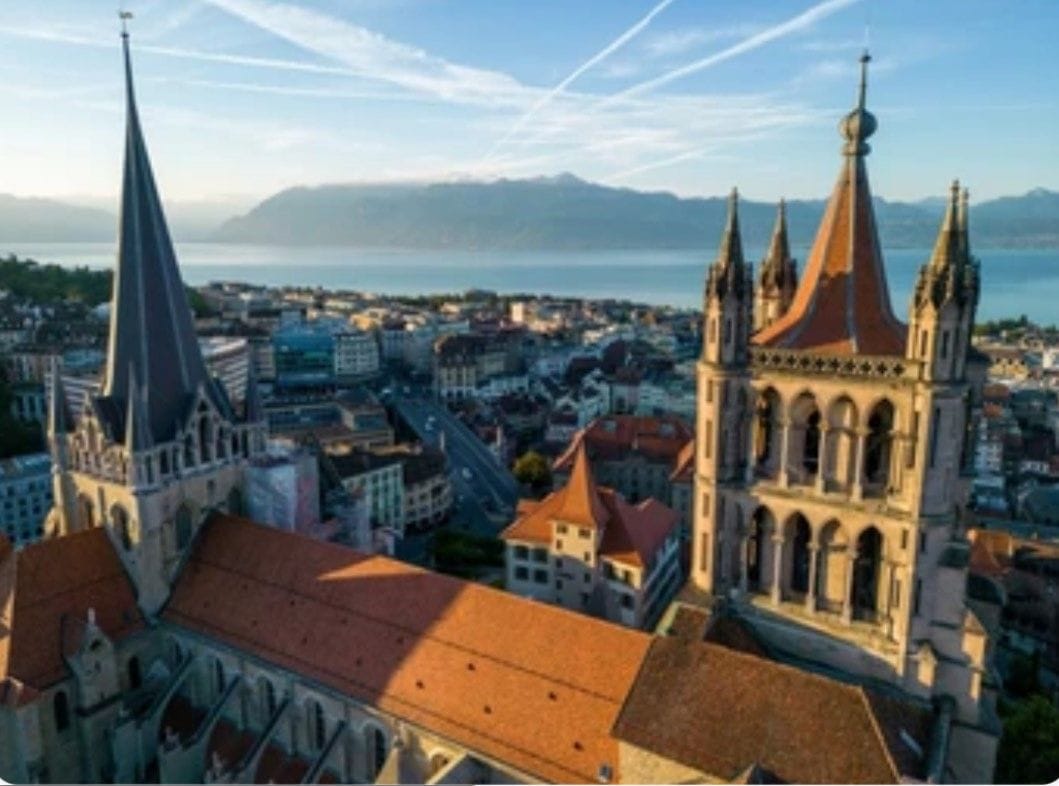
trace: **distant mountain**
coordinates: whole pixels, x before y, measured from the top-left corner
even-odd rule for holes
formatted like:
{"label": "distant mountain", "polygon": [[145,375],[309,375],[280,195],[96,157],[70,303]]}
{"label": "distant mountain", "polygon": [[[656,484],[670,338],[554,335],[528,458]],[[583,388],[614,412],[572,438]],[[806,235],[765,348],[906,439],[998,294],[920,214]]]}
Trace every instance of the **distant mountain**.
{"label": "distant mountain", "polygon": [[[531,249],[709,248],[715,241],[725,218],[724,197],[682,199],[667,193],[649,193],[592,184],[565,173],[556,177],[488,182],[456,182],[419,185],[332,185],[290,188],[268,198],[244,215],[225,222],[212,239],[220,241],[291,245],[343,245],[378,248]],[[1059,247],[1059,193],[1038,189],[1023,196],[1007,197],[975,205],[970,213],[977,247]],[[945,201],[933,199],[907,204],[875,199],[883,243],[890,247],[924,247],[933,243]],[[824,200],[798,200],[787,203],[792,244],[803,246],[810,243],[824,209]],[[774,204],[742,201],[740,210],[746,245],[761,247],[766,243],[776,214]]]}
{"label": "distant mountain", "polygon": [[52,242],[103,241],[112,240],[116,235],[116,219],[112,214],[100,209],[73,205],[49,199],[15,197],[7,194],[0,194],[0,242]]}
{"label": "distant mountain", "polygon": [[[250,202],[244,198],[207,202],[166,204],[171,228],[176,239],[291,245],[341,245],[382,248],[511,250],[544,249],[697,248],[712,250],[724,221],[724,197],[682,199],[670,194],[613,188],[587,182],[567,173],[534,179],[426,184],[338,185],[293,188],[277,193],[239,217],[223,219]],[[117,216],[99,200],[89,205],[0,194],[0,243],[113,241],[117,231]],[[1037,188],[1021,196],[1004,197],[974,205],[971,212],[973,238],[976,248],[1059,248],[1059,193]],[[945,200],[932,197],[912,204],[875,199],[883,244],[889,247],[922,247],[932,245]],[[797,200],[787,203],[792,244],[801,248],[810,243],[823,211],[824,200]],[[742,228],[747,246],[760,248],[766,244],[775,216],[775,204],[741,201]]]}

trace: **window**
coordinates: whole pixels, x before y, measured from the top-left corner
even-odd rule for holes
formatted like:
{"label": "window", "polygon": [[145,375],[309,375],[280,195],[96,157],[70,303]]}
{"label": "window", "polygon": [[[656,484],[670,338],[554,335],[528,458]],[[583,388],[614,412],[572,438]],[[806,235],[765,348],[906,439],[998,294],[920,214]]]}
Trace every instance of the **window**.
{"label": "window", "polygon": [[591,534],[590,530],[586,528],[580,528],[578,534],[582,539],[586,539],[590,538]]}
{"label": "window", "polygon": [[314,741],[316,750],[322,750],[326,742],[326,721],[323,709],[319,702],[313,702],[314,706],[313,716],[313,721]]}
{"label": "window", "polygon": [[218,695],[224,692],[226,684],[225,671],[223,663],[219,659],[215,659],[214,664],[214,674],[215,690]]}
{"label": "window", "polygon": [[515,568],[514,574],[516,579],[526,581],[529,577],[529,570],[525,567],[520,566]]}
{"label": "window", "polygon": [[520,545],[516,545],[513,550],[515,558],[524,560],[529,558],[529,551],[528,547]]}
{"label": "window", "polygon": [[563,535],[567,534],[568,529],[566,524],[558,524],[556,527],[557,533]]}
{"label": "window", "polygon": [[923,554],[926,550],[927,542],[927,536],[926,532],[920,532],[919,537],[919,552]]}
{"label": "window", "polygon": [[583,555],[583,561],[588,564],[591,564],[591,553],[589,552],[584,552]]}
{"label": "window", "polygon": [[555,547],[558,551],[563,549],[563,542],[561,539],[557,539],[555,543]]}
{"label": "window", "polygon": [[635,605],[635,601],[634,596],[630,594],[622,593],[621,596],[621,601],[620,601],[622,608],[627,609],[633,609]]}
{"label": "window", "polygon": [[919,353],[922,359],[927,357],[927,351],[928,333],[925,329],[920,332],[920,349]]}
{"label": "window", "polygon": [[709,546],[710,542],[708,533],[703,533],[701,537],[701,554],[700,569],[703,571],[708,571],[709,567],[709,559],[710,555],[709,550]]}
{"label": "window", "polygon": [[900,579],[894,579],[893,592],[891,601],[893,609],[897,609],[900,607],[901,585]]}
{"label": "window", "polygon": [[589,593],[582,592],[580,596],[581,600],[581,604],[583,607],[587,607],[589,602]]}
{"label": "window", "polygon": [[70,719],[68,698],[65,692],[60,690],[55,695],[53,701],[53,708],[55,727],[57,732],[64,732],[69,726]]}
{"label": "window", "polygon": [[191,539],[191,530],[192,528],[190,511],[186,505],[182,505],[177,511],[175,519],[175,525],[177,548],[181,550],[185,549],[188,545]]}
{"label": "window", "polygon": [[533,575],[533,579],[535,583],[542,584],[546,584],[548,581],[548,574],[546,570],[540,569],[535,569]]}
{"label": "window", "polygon": [[934,408],[933,417],[931,425],[929,465],[932,469],[935,465],[939,432],[939,423],[941,416],[940,408]]}
{"label": "window", "polygon": [[712,420],[706,419],[704,426],[704,457],[707,459],[711,458],[712,453],[711,449],[712,437]]}
{"label": "window", "polygon": [[371,737],[372,769],[372,774],[369,780],[375,781],[385,762],[387,751],[387,742],[384,734],[379,728],[373,728],[370,732]]}
{"label": "window", "polygon": [[591,572],[586,571],[583,575],[583,580],[585,584],[590,583],[591,579]]}
{"label": "window", "polygon": [[563,589],[563,583],[561,579],[556,579],[555,584],[556,589],[559,590]]}
{"label": "window", "polygon": [[558,570],[562,569],[563,565],[563,561],[562,557],[556,557],[555,560],[555,568]]}
{"label": "window", "polygon": [[949,344],[949,337],[950,339],[949,331],[942,331],[940,350],[940,359],[947,359]]}

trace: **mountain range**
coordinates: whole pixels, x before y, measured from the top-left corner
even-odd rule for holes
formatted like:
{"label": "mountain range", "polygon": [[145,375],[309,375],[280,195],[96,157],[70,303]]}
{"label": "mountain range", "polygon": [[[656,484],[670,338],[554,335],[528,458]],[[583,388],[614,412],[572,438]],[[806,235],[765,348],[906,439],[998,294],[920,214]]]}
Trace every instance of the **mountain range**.
{"label": "mountain range", "polygon": [[[534,179],[422,184],[355,184],[289,188],[264,200],[244,214],[227,219],[211,230],[201,221],[183,227],[173,222],[176,239],[283,245],[341,245],[378,248],[514,250],[544,249],[709,248],[716,242],[725,217],[725,197],[680,198],[668,193],[635,191],[596,184],[565,174]],[[1020,196],[1003,197],[974,204],[971,209],[973,241],[980,248],[1059,248],[1059,192],[1038,188]],[[47,200],[23,199],[0,195],[0,242],[112,240],[116,232],[115,217],[109,212]],[[894,248],[931,246],[936,235],[945,200],[933,198],[911,203],[874,199],[883,245]],[[800,248],[810,243],[823,212],[825,200],[789,200],[787,208],[791,244]],[[764,247],[775,219],[776,205],[741,199],[740,218],[746,245]]]}

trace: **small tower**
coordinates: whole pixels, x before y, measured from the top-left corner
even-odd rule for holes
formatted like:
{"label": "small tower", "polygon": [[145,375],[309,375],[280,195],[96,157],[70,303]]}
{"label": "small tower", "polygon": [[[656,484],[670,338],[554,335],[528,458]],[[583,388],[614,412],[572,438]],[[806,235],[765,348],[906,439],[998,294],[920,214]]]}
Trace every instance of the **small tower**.
{"label": "small tower", "polygon": [[922,362],[922,376],[927,380],[941,382],[962,380],[968,345],[973,327],[979,288],[977,265],[970,253],[967,221],[967,191],[961,191],[957,180],[950,187],[950,198],[930,260],[920,269],[911,306],[906,354],[908,358]]}
{"label": "small tower", "polygon": [[[58,358],[53,358],[50,371],[51,387],[48,408],[48,425],[47,434],[52,460],[52,480],[54,505],[62,520],[77,521],[76,509],[77,491],[69,476],[70,458],[69,436],[71,421],[61,374],[61,366]],[[49,518],[48,528],[49,532],[55,525],[54,516]]]}
{"label": "small tower", "polygon": [[722,537],[725,513],[724,488],[742,484],[745,475],[747,451],[745,436],[747,431],[748,347],[752,316],[753,283],[751,273],[744,259],[738,216],[738,196],[734,188],[729,199],[727,220],[717,258],[708,271],[704,303],[704,338],[702,355],[698,365],[697,448],[697,486],[704,492],[696,495],[694,507],[695,528],[699,535],[693,544],[694,578],[699,587],[715,586],[716,545]]}
{"label": "small tower", "polygon": [[754,332],[764,329],[784,315],[790,306],[797,288],[797,264],[790,254],[786,216],[785,200],[780,199],[776,221],[767,253],[761,264],[758,285],[754,300]]}

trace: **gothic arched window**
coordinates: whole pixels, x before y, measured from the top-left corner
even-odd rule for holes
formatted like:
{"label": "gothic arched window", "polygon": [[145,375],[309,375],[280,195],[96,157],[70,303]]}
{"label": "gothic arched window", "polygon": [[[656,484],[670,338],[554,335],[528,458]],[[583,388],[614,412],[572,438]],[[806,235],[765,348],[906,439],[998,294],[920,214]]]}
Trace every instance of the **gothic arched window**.
{"label": "gothic arched window", "polygon": [[803,467],[809,474],[816,474],[819,468],[820,441],[821,433],[820,425],[821,417],[818,410],[814,410],[806,420],[802,461]]}
{"label": "gothic arched window", "polygon": [[864,471],[867,482],[874,485],[884,485],[888,482],[894,412],[893,407],[887,400],[876,405],[869,416],[865,448]]}
{"label": "gothic arched window", "polygon": [[134,544],[129,515],[125,508],[120,505],[115,504],[111,509],[111,521],[124,549],[127,551],[132,549]]}

